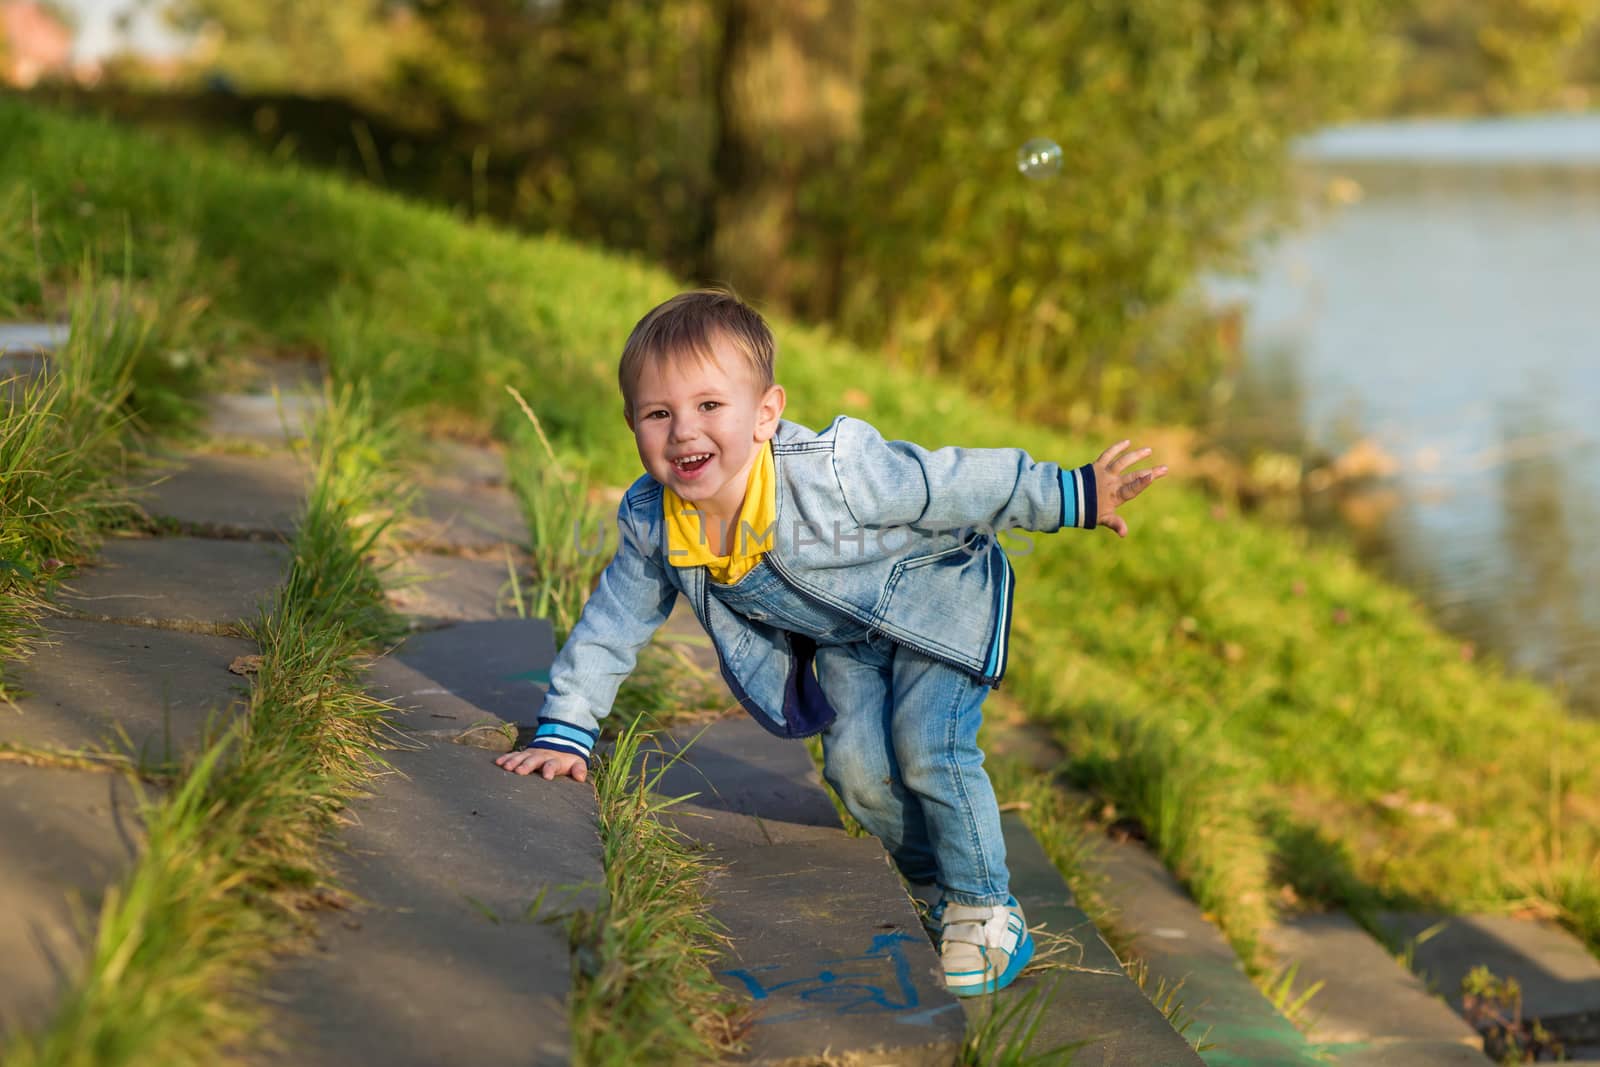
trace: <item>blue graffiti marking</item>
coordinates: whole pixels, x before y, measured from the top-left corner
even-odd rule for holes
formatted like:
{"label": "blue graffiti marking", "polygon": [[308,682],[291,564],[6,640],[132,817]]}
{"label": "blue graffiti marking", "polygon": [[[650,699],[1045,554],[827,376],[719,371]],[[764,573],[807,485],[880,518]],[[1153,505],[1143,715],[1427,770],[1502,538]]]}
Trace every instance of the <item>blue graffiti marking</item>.
{"label": "blue graffiti marking", "polygon": [[506,676],[504,680],[524,680],[546,685],[550,683],[549,669],[537,669]]}
{"label": "blue graffiti marking", "polygon": [[763,1016],[760,1021],[769,1023],[809,1018],[827,1014],[840,1015],[882,1012],[896,1013],[915,1010],[921,1003],[902,944],[916,940],[902,932],[875,935],[868,951],[861,956],[834,961],[815,974],[773,982],[765,973],[783,969],[777,963],[751,969],[733,969],[720,972],[740,981],[755,1001],[767,1001],[777,994],[803,1002],[807,1006],[780,1014]]}

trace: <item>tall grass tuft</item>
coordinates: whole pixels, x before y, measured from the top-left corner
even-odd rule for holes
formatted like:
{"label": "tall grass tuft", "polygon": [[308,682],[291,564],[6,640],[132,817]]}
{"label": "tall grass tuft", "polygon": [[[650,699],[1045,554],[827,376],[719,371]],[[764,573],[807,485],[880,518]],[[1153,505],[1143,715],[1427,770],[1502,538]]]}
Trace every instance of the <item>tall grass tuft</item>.
{"label": "tall grass tuft", "polygon": [[659,816],[682,798],[661,799],[654,791],[670,762],[640,755],[647,736],[638,720],[627,725],[595,769],[606,885],[605,899],[596,912],[578,914],[571,929],[579,965],[571,1005],[577,1063],[587,1067],[626,1067],[638,1063],[700,1065],[736,1050],[736,1025],[744,1008],[714,978],[710,969],[724,942],[710,913],[704,883],[709,869]]}
{"label": "tall grass tuft", "polygon": [[146,1064],[199,1067],[226,1060],[255,1041],[270,1041],[252,990],[273,951],[292,939],[302,924],[299,912],[329,877],[318,848],[334,827],[340,809],[381,762],[372,752],[384,705],[361,692],[360,656],[367,641],[388,629],[380,587],[364,561],[393,513],[382,507],[397,491],[382,462],[385,430],[356,391],[346,389],[323,417],[318,433],[316,474],[286,582],[250,630],[263,656],[247,712],[186,761],[172,791],[143,804],[144,847],[132,871],[102,902],[88,965],[46,1030],[11,1041],[3,1060],[5,1067]]}
{"label": "tall grass tuft", "polygon": [[514,386],[505,387],[520,408],[540,445],[533,461],[512,465],[512,482],[528,522],[534,574],[528,588],[522,592],[520,607],[526,614],[551,619],[559,641],[573,628],[594,580],[607,563],[607,527],[599,511],[589,504],[589,481],[560,462],[538,417]]}
{"label": "tall grass tuft", "polygon": [[139,368],[159,358],[162,340],[172,333],[157,325],[170,308],[165,301],[144,296],[128,285],[105,280],[85,266],[72,302],[69,341],[48,360],[49,372],[31,378],[20,375],[0,386],[0,663],[26,655],[31,645],[31,624],[43,609],[44,598],[58,573],[89,556],[101,531],[132,513],[133,507],[118,476],[127,468],[127,450],[136,433],[132,395]]}

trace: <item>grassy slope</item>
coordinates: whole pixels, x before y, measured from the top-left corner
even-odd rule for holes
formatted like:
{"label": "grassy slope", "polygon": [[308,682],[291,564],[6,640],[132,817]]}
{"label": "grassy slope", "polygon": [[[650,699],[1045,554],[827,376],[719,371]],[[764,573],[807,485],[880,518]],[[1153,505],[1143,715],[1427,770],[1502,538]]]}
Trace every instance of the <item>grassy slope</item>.
{"label": "grassy slope", "polygon": [[[1198,493],[1165,484],[1134,508],[1129,542],[1099,533],[1041,538],[1019,562],[1018,649],[1009,686],[1070,746],[1075,771],[1149,823],[1168,859],[1245,948],[1280,880],[1309,897],[1360,905],[1395,899],[1460,907],[1532,901],[1555,910],[1600,945],[1600,724],[1571,720],[1550,693],[1459,657],[1457,644],[1433,630],[1409,596],[1360,571],[1345,555],[1310,547],[1301,535],[1219,512]],[[390,406],[434,405],[442,416],[488,419],[509,435],[521,417],[501,391],[510,382],[527,395],[568,460],[615,484],[632,479],[638,464],[617,410],[613,366],[625,335],[640,313],[678,287],[659,271],[553,239],[518,238],[302,172],[255,170],[171,150],[102,125],[58,119],[0,101],[0,196],[21,185],[36,193],[51,271],[68,268],[88,245],[121,251],[129,235],[136,269],[180,234],[198,242],[196,272],[222,312],[268,343],[316,347],[345,375],[369,380]],[[1081,464],[1097,447],[978,408],[946,383],[907,376],[821,334],[776,322],[793,419],[818,426],[843,409],[869,414],[887,433],[931,444],[1018,445],[1039,456]],[[22,292],[27,279],[0,261],[0,287]]]}

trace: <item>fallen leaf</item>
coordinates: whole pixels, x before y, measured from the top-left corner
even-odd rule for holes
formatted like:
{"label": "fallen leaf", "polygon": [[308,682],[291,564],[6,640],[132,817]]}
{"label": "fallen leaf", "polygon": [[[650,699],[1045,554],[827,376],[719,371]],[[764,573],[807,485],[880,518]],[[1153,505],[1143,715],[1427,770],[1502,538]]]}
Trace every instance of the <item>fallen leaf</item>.
{"label": "fallen leaf", "polygon": [[256,654],[236,656],[228,666],[228,670],[232,673],[243,676],[255,674],[261,669],[263,659],[261,655]]}

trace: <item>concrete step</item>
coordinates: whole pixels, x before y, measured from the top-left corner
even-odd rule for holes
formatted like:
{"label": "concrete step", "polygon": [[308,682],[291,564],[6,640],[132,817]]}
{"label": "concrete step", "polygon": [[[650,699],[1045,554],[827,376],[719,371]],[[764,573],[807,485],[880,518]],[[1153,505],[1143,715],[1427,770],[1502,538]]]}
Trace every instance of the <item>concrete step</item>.
{"label": "concrete step", "polygon": [[1397,944],[1409,945],[1415,971],[1459,1013],[1464,1009],[1462,982],[1475,967],[1484,966],[1499,979],[1515,979],[1522,992],[1521,1012],[1523,1020],[1540,1020],[1564,1046],[1569,1060],[1600,1059],[1600,964],[1579,940],[1553,922],[1498,915],[1449,915],[1414,913],[1391,913],[1379,916],[1379,923]]}
{"label": "concrete step", "polygon": [[48,322],[13,322],[0,324],[0,356],[29,355],[53,352],[65,345],[69,335],[69,324]]}
{"label": "concrete step", "polygon": [[276,1031],[286,1048],[263,1062],[332,1067],[375,1062],[395,1067],[431,1067],[447,1063],[568,1064],[572,1059],[566,1000],[573,979],[570,948],[561,918],[572,909],[595,907],[603,881],[594,790],[583,784],[509,774],[494,766],[492,753],[446,743],[386,753],[397,772],[375,782],[372,795],[352,805],[339,875],[360,903],[322,918],[315,952],[289,960],[271,979]]}
{"label": "concrete step", "polygon": [[510,559],[473,559],[427,553],[413,553],[398,559],[386,579],[390,608],[406,617],[412,629],[428,629],[461,622],[488,621],[516,616],[512,596],[511,574],[515,573],[523,589],[528,588],[529,573],[521,553],[513,553]]}
{"label": "concrete step", "polygon": [[1194,1034],[1203,1034],[1213,1046],[1200,1054],[1205,1063],[1214,1067],[1310,1067],[1323,1062],[1317,1050],[1260,993],[1241,967],[1231,946],[1154,855],[1137,843],[1102,840],[1092,851],[1087,864],[1105,878],[1105,896],[1119,910],[1119,927],[1137,935],[1133,952],[1147,963],[1150,982],[1164,981],[1168,990],[1183,982],[1179,996],[1184,1014],[1195,1019]]}
{"label": "concrete step", "polygon": [[242,621],[255,619],[263,603],[271,599],[284,576],[290,555],[285,546],[256,542],[222,541],[185,537],[113,538],[104,542],[98,561],[61,586],[57,603],[69,613],[82,618],[204,633],[236,634]]}
{"label": "concrete step", "polygon": [[505,455],[500,449],[443,438],[434,438],[423,447],[429,456],[428,468],[436,477],[470,486],[506,486],[509,481]]}
{"label": "concrete step", "polygon": [[1482,1054],[1480,1037],[1448,1004],[1436,997],[1352,919],[1340,914],[1309,914],[1286,918],[1268,935],[1269,946],[1287,963],[1297,967],[1296,989],[1321,985],[1306,1007],[1307,1037],[1325,1050],[1335,1064],[1368,1067],[1487,1067],[1490,1061]]}
{"label": "concrete step", "polygon": [[326,406],[323,384],[323,371],[319,364],[301,360],[244,361],[230,369],[235,391],[206,397],[202,427],[212,438],[244,440],[277,445],[306,438],[315,419]]}
{"label": "concrete step", "polygon": [[877,841],[845,836],[803,745],[771,737],[743,715],[702,727],[683,727],[663,737],[669,751],[689,745],[687,755],[669,769],[658,787],[663,795],[701,794],[673,811],[678,829],[707,848],[714,916],[725,926],[733,945],[718,975],[727,986],[749,998],[756,1015],[748,1035],[748,1063],[809,1064],[831,1055],[837,1063],[929,1065],[956,1063],[965,1029],[960,1003],[942,987],[937,958],[899,881]]}
{"label": "concrete step", "polygon": [[267,454],[193,453],[178,457],[173,468],[163,470],[160,466],[143,474],[137,483],[136,499],[152,519],[176,524],[183,532],[205,537],[255,537],[281,541],[291,538],[304,510],[304,503],[312,473],[305,455],[275,449]]}
{"label": "concrete step", "polygon": [[410,635],[397,649],[373,663],[368,676],[371,692],[397,706],[393,722],[406,732],[460,730],[482,723],[532,723],[536,718],[548,680],[548,669],[555,655],[554,633],[548,621],[540,619],[503,619],[458,624]]}
{"label": "concrete step", "polygon": [[354,911],[325,918],[315,954],[292,961],[273,979],[274,998],[283,1000],[288,1047],[275,1062],[311,1065],[485,1063],[567,1064],[572,1059],[566,1000],[572,979],[570,950],[561,918],[575,908],[596,907],[603,882],[595,796],[592,786],[509,774],[494,766],[492,752],[431,739],[430,732],[534,715],[556,646],[544,620],[498,620],[414,634],[372,671],[373,691],[402,707],[394,720],[405,746],[386,754],[397,772],[376,781],[371,796],[353,805],[345,842],[344,883],[362,902]]}
{"label": "concrete step", "polygon": [[248,700],[249,682],[229,667],[258,651],[254,643],[242,639],[54,617],[46,621],[44,640],[31,657],[7,667],[8,681],[18,694],[10,707],[0,707],[0,741],[34,748],[89,749],[121,752],[160,763],[199,747],[209,722],[223,728]]}
{"label": "concrete step", "polygon": [[303,440],[308,437],[312,424],[326,405],[320,393],[282,393],[278,394],[220,394],[208,398],[201,428],[214,438],[248,440],[274,445]]}
{"label": "concrete step", "polygon": [[526,526],[521,508],[514,494],[506,489],[465,482],[434,481],[423,485],[412,514],[400,527],[399,536],[406,543],[438,552],[465,553],[499,553],[506,546],[519,547],[527,543]]}
{"label": "concrete step", "polygon": [[1184,1037],[1180,1036],[1127,974],[1088,916],[1076,906],[1072,892],[1018,814],[1002,816],[1013,892],[1023,909],[1036,941],[1039,960],[1015,984],[994,998],[967,998],[962,1001],[971,1026],[981,1026],[992,1012],[1014,1011],[1004,1031],[1012,1037],[1034,1027],[1027,1053],[1037,1055],[1072,1048],[1073,1067],[1111,1067],[1115,1065],[1200,1065],[1202,1061]]}
{"label": "concrete step", "polygon": [[123,775],[0,763],[0,958],[4,959],[4,981],[0,981],[0,1048],[12,1032],[39,1030],[51,1020],[64,991],[76,984],[88,955],[93,924],[107,887],[122,877],[136,858],[143,831],[137,819],[137,793]]}

